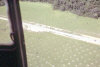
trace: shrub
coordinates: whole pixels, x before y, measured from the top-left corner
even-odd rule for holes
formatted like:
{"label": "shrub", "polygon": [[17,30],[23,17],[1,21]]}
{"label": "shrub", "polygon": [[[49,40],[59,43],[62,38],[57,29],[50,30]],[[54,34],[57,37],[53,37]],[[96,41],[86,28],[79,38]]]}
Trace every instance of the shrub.
{"label": "shrub", "polygon": [[4,6],[6,4],[2,1],[4,0],[0,0],[0,6]]}
{"label": "shrub", "polygon": [[82,16],[86,16],[96,18],[100,17],[100,9],[99,11],[100,7],[100,0],[55,0],[53,4],[54,8],[54,9],[58,9],[64,11],[68,10],[74,13]]}

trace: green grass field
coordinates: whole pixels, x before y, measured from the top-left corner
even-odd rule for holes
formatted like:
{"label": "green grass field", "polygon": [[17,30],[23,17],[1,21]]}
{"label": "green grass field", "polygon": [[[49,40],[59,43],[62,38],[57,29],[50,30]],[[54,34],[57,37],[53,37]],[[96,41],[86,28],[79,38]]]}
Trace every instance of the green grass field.
{"label": "green grass field", "polygon": [[[100,27],[100,19],[96,19],[85,17],[78,16],[74,14],[67,11],[63,12],[58,10],[53,10],[53,9],[52,5],[45,3],[39,3],[35,2],[37,3],[31,2],[20,2],[22,16],[23,20],[31,21],[34,22],[48,25],[56,27],[61,28],[74,32],[78,33],[91,35],[94,36],[100,37],[100,29],[99,31]],[[5,15],[4,7],[0,7],[0,15]]]}
{"label": "green grass field", "polygon": [[[67,38],[60,36],[49,33],[38,33],[34,32],[24,31],[26,46],[28,61],[28,66],[31,67],[100,67],[100,46],[94,45],[96,44],[91,44],[76,40],[68,38]],[[29,3],[24,2],[20,2],[21,6],[21,8],[23,20],[29,21],[33,21],[39,23],[48,25],[61,28],[75,32],[87,34],[96,36],[100,36],[99,33],[100,33],[99,28],[100,30],[100,19],[94,19],[85,17],[81,17],[76,15],[69,12],[63,12],[55,10],[53,10],[50,4],[40,3],[33,3],[27,2]],[[8,43],[10,39],[9,37],[8,26],[6,26],[6,21],[0,20],[0,42],[8,41]],[[6,16],[5,9],[5,7],[0,7],[0,15]],[[6,40],[3,40],[3,38],[5,39],[6,37]],[[5,29],[7,30],[4,30]]]}
{"label": "green grass field", "polygon": [[34,21],[34,22],[48,25],[61,28],[74,32],[85,34],[91,35],[95,36],[100,37],[100,19],[96,19],[84,17],[78,16],[69,12],[65,11],[67,12],[57,11],[59,10],[53,10],[52,6],[50,4],[40,3],[33,3],[27,2],[29,3],[25,2],[21,2],[20,5],[21,3],[21,9],[23,20],[27,20],[26,19],[29,21]]}
{"label": "green grass field", "polygon": [[54,67],[52,66],[57,67],[64,67],[65,64],[65,67],[88,67],[88,64],[91,67],[96,67],[94,66],[99,67],[100,65],[99,61],[100,63],[99,57],[100,59],[100,47],[92,44],[90,44],[83,42],[67,38],[65,38],[61,36],[54,35],[49,33],[39,33],[25,32],[26,44],[27,52],[29,67]]}
{"label": "green grass field", "polygon": [[10,28],[8,22],[3,20],[0,20],[0,43],[7,43],[11,41],[10,36]]}
{"label": "green grass field", "polygon": [[[31,67],[54,67],[52,66],[57,67],[76,67],[74,66],[81,67],[86,67],[90,66],[91,67],[96,67],[94,66],[98,67],[100,66],[99,61],[100,63],[99,57],[100,59],[100,46],[99,46],[92,44],[87,43],[80,41],[68,38],[67,38],[60,36],[49,33],[38,33],[26,31],[24,31],[26,46],[28,61],[28,66]],[[10,39],[8,31],[10,31],[7,29],[9,29],[6,23],[8,22],[0,20],[0,42],[3,41],[3,42],[5,41],[9,42]],[[6,33],[4,30],[1,29],[6,29]],[[2,33],[4,34],[1,34]]]}

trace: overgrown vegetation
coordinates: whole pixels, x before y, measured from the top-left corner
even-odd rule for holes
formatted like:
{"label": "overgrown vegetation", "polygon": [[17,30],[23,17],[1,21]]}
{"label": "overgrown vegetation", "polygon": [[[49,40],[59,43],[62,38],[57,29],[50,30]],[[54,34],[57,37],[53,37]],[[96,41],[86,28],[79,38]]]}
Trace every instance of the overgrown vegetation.
{"label": "overgrown vegetation", "polygon": [[54,3],[54,7],[55,9],[59,9],[63,11],[68,10],[74,13],[82,16],[86,16],[96,18],[100,17],[100,0],[55,0]]}

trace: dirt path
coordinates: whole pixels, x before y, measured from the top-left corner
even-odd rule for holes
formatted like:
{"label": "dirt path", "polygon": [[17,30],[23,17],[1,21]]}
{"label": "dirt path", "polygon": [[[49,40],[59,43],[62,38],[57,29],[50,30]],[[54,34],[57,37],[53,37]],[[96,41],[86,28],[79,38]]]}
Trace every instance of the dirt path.
{"label": "dirt path", "polygon": [[[29,31],[38,32],[49,32],[54,34],[59,35],[70,38],[82,41],[89,43],[96,44],[96,45],[100,45],[100,38],[95,37],[82,34],[76,34],[70,33],[63,29],[52,27],[45,25],[31,22],[26,22],[28,23],[24,22],[23,25],[24,29]],[[0,18],[2,20],[6,20],[6,21],[9,19],[1,17]]]}

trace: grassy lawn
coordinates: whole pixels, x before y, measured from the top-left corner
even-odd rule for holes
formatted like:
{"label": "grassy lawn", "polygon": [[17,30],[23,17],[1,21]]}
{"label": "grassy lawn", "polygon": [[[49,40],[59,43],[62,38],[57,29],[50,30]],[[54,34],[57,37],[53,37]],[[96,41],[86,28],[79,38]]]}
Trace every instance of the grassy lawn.
{"label": "grassy lawn", "polygon": [[0,43],[7,43],[11,41],[10,36],[10,29],[9,25],[7,21],[0,20]]}
{"label": "grassy lawn", "polygon": [[[29,67],[100,67],[100,46],[99,46],[92,44],[87,43],[80,41],[68,38],[67,38],[60,36],[49,33],[38,33],[26,31],[24,31],[26,44],[27,53],[28,59],[28,63]],[[23,20],[32,21],[39,23],[44,24],[61,28],[75,32],[84,33],[91,35],[98,36],[99,36],[100,30],[99,32],[100,26],[100,19],[94,19],[85,17],[81,17],[76,15],[69,12],[63,12],[55,10],[53,10],[50,4],[37,3],[33,3],[27,2],[29,3],[23,2],[19,2],[21,3],[21,7]],[[10,40],[9,36],[8,23],[7,25],[5,21],[0,20],[0,42],[5,41],[5,42]],[[2,15],[6,16],[6,14],[4,10],[5,7],[0,7],[0,15]],[[2,39],[3,37],[4,39],[4,40]]]}
{"label": "grassy lawn", "polygon": [[26,2],[20,2],[21,6],[21,8],[23,20],[33,21],[39,23],[48,25],[61,28],[75,32],[80,33],[92,35],[100,37],[100,19],[96,19],[84,17],[78,16],[69,12],[65,11],[67,12],[57,11],[59,10],[53,10],[52,6],[50,4],[42,3],[35,3],[31,2],[33,3],[29,2],[28,3]]}
{"label": "grassy lawn", "polygon": [[[87,34],[95,36],[100,37],[100,19],[96,19],[84,17],[78,16],[69,12],[65,11],[67,12],[63,12],[58,10],[53,10],[52,6],[49,4],[43,3],[39,3],[35,2],[37,3],[31,2],[20,2],[22,16],[23,20],[32,21],[34,22],[48,25],[61,28],[74,32],[85,34]],[[0,7],[0,15],[5,15],[4,7]]]}
{"label": "grassy lawn", "polygon": [[100,62],[99,64],[100,61],[99,59],[100,57],[100,47],[95,45],[86,43],[79,41],[67,38],[65,38],[61,36],[55,35],[48,33],[39,33],[25,32],[26,44],[27,52],[29,67],[65,67],[63,66],[68,67],[89,67],[87,66],[92,67],[98,67],[100,66]]}
{"label": "grassy lawn", "polygon": [[[62,37],[63,36],[54,35],[50,33],[38,33],[26,31],[24,31],[25,38],[26,44],[27,55],[28,59],[28,63],[29,67],[54,67],[52,66],[59,67],[76,67],[74,66],[81,67],[86,67],[90,66],[91,67],[96,67],[94,66],[99,67],[100,65],[100,59],[99,61],[100,55],[100,46],[99,46],[92,44],[87,43],[80,41],[68,38]],[[0,42],[8,41],[10,40],[9,35],[8,24],[4,21],[0,20]],[[3,38],[5,39],[2,39]]]}
{"label": "grassy lawn", "polygon": [[6,7],[4,6],[0,6],[0,16],[7,16],[7,14]]}

